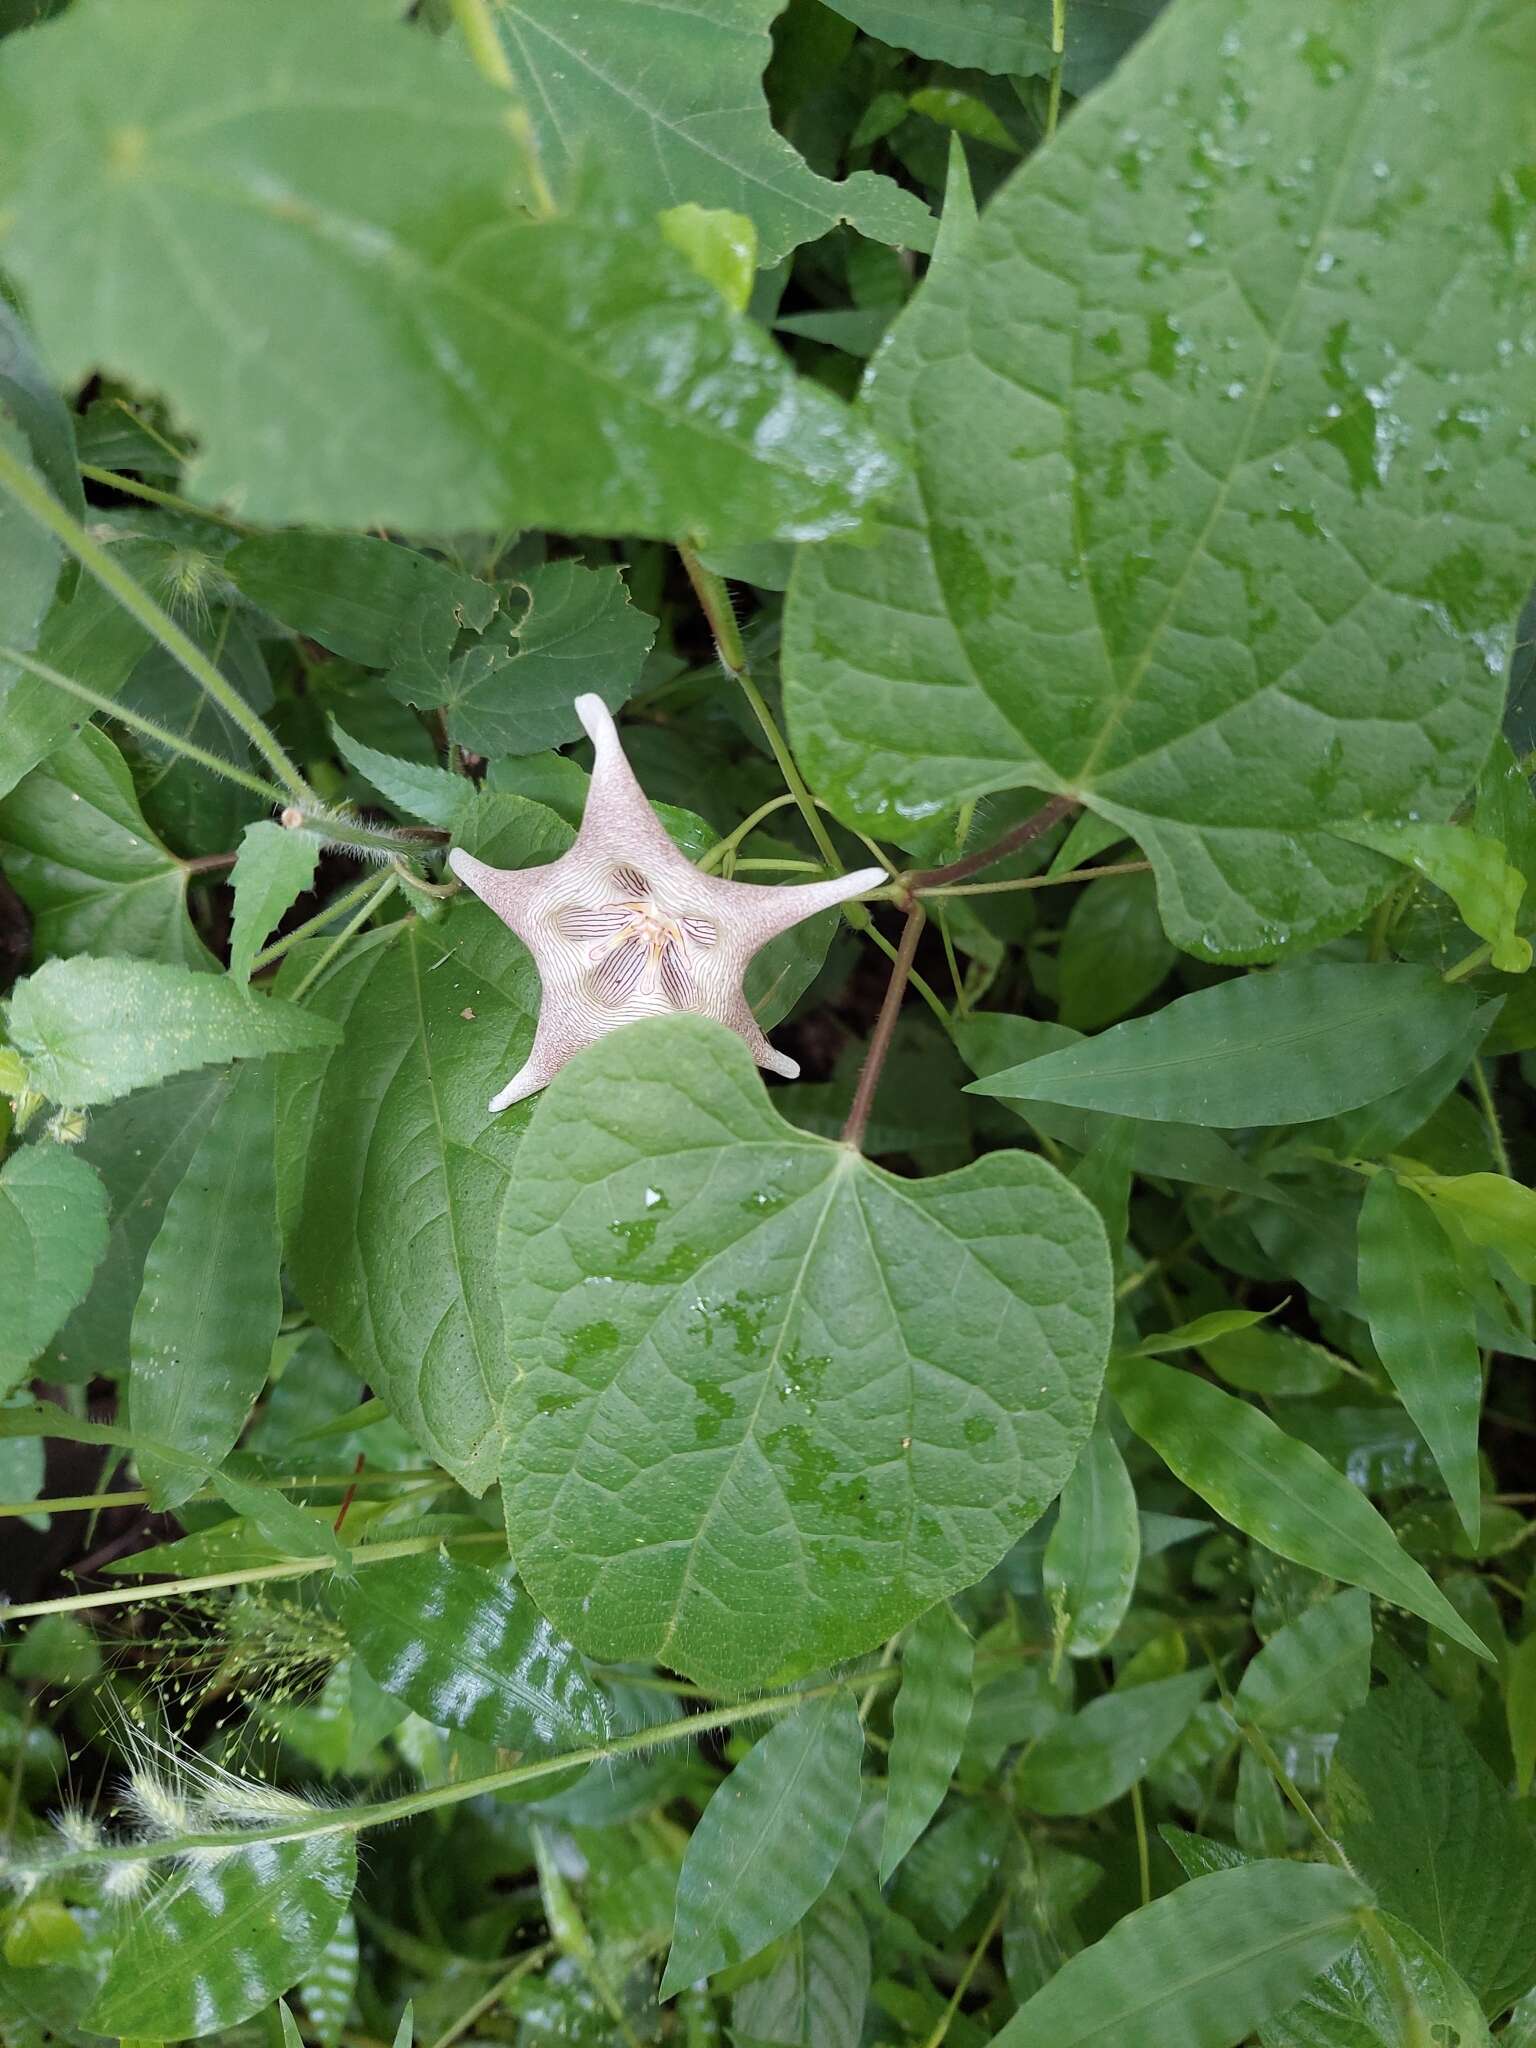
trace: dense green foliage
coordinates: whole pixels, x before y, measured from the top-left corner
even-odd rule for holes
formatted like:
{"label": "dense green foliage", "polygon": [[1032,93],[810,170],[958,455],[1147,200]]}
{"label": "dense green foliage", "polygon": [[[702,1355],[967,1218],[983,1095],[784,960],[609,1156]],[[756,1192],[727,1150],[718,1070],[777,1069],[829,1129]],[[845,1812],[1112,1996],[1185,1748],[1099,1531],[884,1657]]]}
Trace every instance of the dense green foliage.
{"label": "dense green foliage", "polygon": [[[231,2048],[673,2042],[681,2048],[1536,2048],[1536,1195],[1521,1177],[1536,1137],[1536,687],[1529,591],[1536,524],[1536,15],[1524,0],[0,0],[0,1495],[8,1606],[0,1641],[0,2043],[215,2041]],[[604,1031],[530,1099],[490,1112],[548,1015],[577,1011],[479,894],[485,875],[558,861],[617,785],[602,707],[617,715],[652,856],[767,892],[880,864],[752,959],[745,1004],[801,1078],[770,1082],[674,962],[721,935],[695,916],[651,943],[659,1013]],[[653,916],[642,854],[611,874]]]}

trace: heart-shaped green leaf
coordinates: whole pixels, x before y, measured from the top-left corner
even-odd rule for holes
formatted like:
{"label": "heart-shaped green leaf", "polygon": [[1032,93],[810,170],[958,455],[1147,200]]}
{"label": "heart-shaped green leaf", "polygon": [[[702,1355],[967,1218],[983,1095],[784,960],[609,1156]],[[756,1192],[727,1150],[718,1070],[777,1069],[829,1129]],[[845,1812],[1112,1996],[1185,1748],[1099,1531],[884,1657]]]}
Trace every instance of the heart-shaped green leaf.
{"label": "heart-shaped green leaf", "polygon": [[1006,1150],[932,1181],[905,1181],[871,1166],[852,1147],[796,1131],[777,1117],[745,1046],[703,1018],[674,1016],[614,1032],[572,1061],[538,1102],[507,1193],[499,1260],[513,1379],[506,1393],[504,1491],[511,1551],[539,1606],[585,1650],[607,1659],[656,1658],[709,1683],[747,1684],[789,1663],[802,1669],[863,1650],[989,1568],[1061,1488],[1091,1427],[1109,1328],[1109,1269],[1102,1228],[1092,1208],[1041,1159]]}

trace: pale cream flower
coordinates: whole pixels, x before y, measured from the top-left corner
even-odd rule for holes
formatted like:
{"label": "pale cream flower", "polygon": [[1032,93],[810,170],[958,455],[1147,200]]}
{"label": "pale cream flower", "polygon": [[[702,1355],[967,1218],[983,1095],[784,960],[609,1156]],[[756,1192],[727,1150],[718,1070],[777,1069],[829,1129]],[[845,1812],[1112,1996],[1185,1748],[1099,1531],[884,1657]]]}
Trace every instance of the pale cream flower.
{"label": "pale cream flower", "polygon": [[771,1046],[752,1015],[741,983],[750,960],[769,940],[819,911],[865,893],[887,879],[881,868],[868,868],[812,884],[781,887],[752,885],[700,872],[674,844],[653,811],[627,762],[612,717],[600,697],[590,693],[575,699],[575,709],[595,748],[595,760],[580,830],[572,847],[554,863],[525,870],[500,870],[455,848],[448,856],[453,871],[529,949],[541,975],[543,999],[529,1060],[488,1105],[494,1114],[542,1089],[576,1052],[618,1026],[649,1016],[682,1010],[714,1018],[742,1036],[760,1066],[789,1078],[798,1076],[798,1064]]}

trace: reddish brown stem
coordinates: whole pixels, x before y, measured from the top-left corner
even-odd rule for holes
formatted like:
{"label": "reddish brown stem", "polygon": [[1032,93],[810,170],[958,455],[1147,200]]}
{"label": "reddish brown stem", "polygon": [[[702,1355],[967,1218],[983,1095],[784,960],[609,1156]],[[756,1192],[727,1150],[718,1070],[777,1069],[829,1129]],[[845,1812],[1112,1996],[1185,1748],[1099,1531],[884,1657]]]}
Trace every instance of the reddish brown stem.
{"label": "reddish brown stem", "polygon": [[903,877],[907,889],[915,892],[962,881],[984,868],[1010,856],[1049,830],[1078,807],[1077,798],[1056,796],[989,846],[941,867],[916,872]]}
{"label": "reddish brown stem", "polygon": [[842,1133],[842,1142],[855,1147],[861,1146],[893,1035],[926,914],[920,902],[909,898],[906,916],[891,974],[857,1084],[851,1108]]}

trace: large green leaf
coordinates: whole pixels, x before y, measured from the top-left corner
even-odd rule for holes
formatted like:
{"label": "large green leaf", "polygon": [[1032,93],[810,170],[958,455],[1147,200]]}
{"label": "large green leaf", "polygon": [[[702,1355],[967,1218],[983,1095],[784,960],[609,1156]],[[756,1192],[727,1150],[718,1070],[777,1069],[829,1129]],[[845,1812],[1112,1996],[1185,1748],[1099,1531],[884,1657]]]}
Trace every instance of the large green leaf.
{"label": "large green leaf", "polygon": [[409,616],[429,606],[456,627],[483,628],[495,610],[496,594],[489,585],[457,572],[432,556],[365,535],[291,531],[256,535],[242,541],[224,557],[223,569],[245,595],[284,624],[349,660],[371,667],[386,668],[395,660],[398,637]]}
{"label": "large green leaf", "polygon": [[679,1880],[672,1945],[661,1987],[663,1997],[730,1962],[748,1959],[798,1922],[827,1887],[859,1815],[863,1734],[851,1696],[840,1692],[803,1706],[769,1731],[716,1789],[690,1841]]}
{"label": "large green leaf", "polygon": [[533,754],[581,737],[582,726],[572,707],[574,698],[593,686],[613,711],[626,701],[636,685],[655,636],[657,620],[632,604],[622,574],[615,566],[593,568],[562,559],[529,572],[522,583],[528,606],[503,634],[491,633],[460,657],[445,676],[440,694],[413,693],[412,702],[446,704],[450,738],[484,756]]}
{"label": "large green leaf", "polygon": [[644,201],[532,219],[514,207],[520,164],[507,97],[474,73],[455,38],[437,42],[347,0],[266,0],[260,8],[207,9],[200,0],[93,1],[0,50],[0,120],[10,144],[0,189],[5,261],[26,288],[42,351],[61,380],[77,382],[102,364],[168,395],[200,442],[194,487],[269,521],[456,531],[480,525],[731,538],[812,537],[847,526],[893,471],[868,430],[820,388],[797,382],[780,354],[664,241]]}
{"label": "large green leaf", "polygon": [[1372,1626],[1369,1596],[1353,1588],[1318,1603],[1278,1630],[1246,1667],[1234,1698],[1237,1718],[1274,1733],[1336,1729],[1345,1714],[1364,1700],[1369,1685]]}
{"label": "large green leaf", "polygon": [[356,1877],[356,1847],[348,1834],[334,1833],[245,1846],[226,1851],[195,1851],[147,1900],[115,1944],[111,1969],[87,2020],[98,2033],[158,2041],[198,2038],[245,2021],[300,1977],[322,1953],[351,1897]]}
{"label": "large green leaf", "polygon": [[96,727],[86,725],[0,800],[0,855],[7,877],[32,913],[34,953],[39,960],[75,953],[133,956],[194,968],[215,964],[187,916],[188,869],[149,831],[128,770],[114,743]]}
{"label": "large green leaf", "polygon": [[107,1242],[106,1200],[100,1179],[88,1164],[60,1146],[42,1143],[17,1150],[0,1168],[0,1300],[6,1304],[0,1322],[0,1395],[11,1390],[85,1295]]}
{"label": "large green leaf", "polygon": [[283,1205],[291,1271],[305,1305],[425,1450],[476,1492],[495,1476],[501,1448],[494,1402],[505,1370],[494,1274],[496,1220],[527,1110],[491,1118],[485,1102],[531,1047],[540,983],[528,955],[478,902],[455,902],[441,921],[396,923],[354,946],[322,974],[305,998],[308,1011],[335,1024],[335,1046],[285,1063],[278,1083]]}
{"label": "large green leaf", "polygon": [[[271,1061],[255,1061],[238,1068],[168,1207],[146,1258],[141,1292],[132,1322],[128,1422],[131,1432],[216,1467],[232,1448],[267,1377],[282,1311],[274,1157],[274,1081]],[[137,1462],[156,1508],[175,1507],[197,1488],[201,1478],[144,1450]]]}
{"label": "large green leaf", "polygon": [[1109,1428],[1101,1422],[1095,1429],[1063,1492],[1058,1517],[1042,1560],[1044,1589],[1058,1615],[1062,1643],[1070,1656],[1100,1656],[1114,1637],[1130,1603],[1142,1552],[1135,1489]]}
{"label": "large green leaf", "polygon": [[1334,1867],[1275,1862],[1249,1864],[1199,1877],[1121,1920],[1098,1942],[1070,1959],[996,2036],[997,2048],[1128,2048],[1131,2042],[1162,2048],[1232,2048],[1263,2021],[1285,2010],[1354,1938],[1368,1895],[1355,1877]]}
{"label": "large green leaf", "polygon": [[587,1676],[574,1648],[554,1631],[514,1581],[440,1552],[388,1561],[358,1573],[331,1595],[350,1644],[380,1685],[436,1726],[457,1729],[499,1746],[538,1756],[600,1743],[611,1733],[612,1718],[604,1694]]}
{"label": "large green leaf", "polygon": [[1121,1688],[1093,1699],[1080,1712],[1056,1725],[1026,1751],[1012,1781],[1020,1801],[1042,1813],[1055,1815],[1091,1813],[1123,1796],[1176,1740],[1212,1683],[1210,1671],[1198,1670]]}
{"label": "large green leaf", "polygon": [[233,1058],[335,1044],[339,1034],[326,1017],[274,998],[252,996],[225,977],[144,961],[76,957],[50,962],[16,985],[6,1008],[9,1035],[26,1062],[31,1085],[51,1099],[71,1107],[105,1103],[170,1075]]}
{"label": "large green leaf", "polygon": [[879,1870],[880,1882],[886,1882],[942,1804],[963,1748],[973,1702],[974,1643],[947,1602],[939,1602],[918,1620],[903,1646],[901,1688],[895,1703]]}
{"label": "large green leaf", "polygon": [[1015,784],[1074,793],[1135,836],[1155,865],[1164,922],[1179,945],[1211,957],[1255,958],[1349,928],[1388,883],[1387,863],[1327,830],[1368,817],[1444,817],[1470,784],[1493,735],[1513,626],[1529,576],[1530,479],[1524,433],[1536,394],[1519,226],[1536,18],[1521,0],[1411,0],[1340,8],[1336,0],[1180,0],[1093,98],[1012,179],[894,327],[864,400],[869,419],[914,459],[872,550],[803,550],[789,591],[784,660],[791,729],[810,781],[850,821],[900,838],[904,822]]}
{"label": "large green leaf", "polygon": [[747,1981],[732,2002],[732,2022],[738,2040],[787,2048],[860,2048],[871,1975],[870,1940],[858,1907],[843,1889],[834,1886],[786,1937],[771,1969]]}
{"label": "large green leaf", "polygon": [[[835,10],[879,39],[954,66],[1008,74],[1043,75],[1053,68],[1051,0],[828,0]],[[1079,94],[1099,82],[1162,7],[1164,0],[1072,0],[1063,10],[1065,30],[1062,75],[1067,90]]]}
{"label": "large green leaf", "polygon": [[1317,1120],[1382,1096],[1426,1070],[1460,1042],[1478,1005],[1475,997],[1425,968],[1401,964],[1368,965],[1330,962],[1238,977],[1177,999],[1154,1013],[968,1084],[971,1093],[1048,1101],[1144,1119],[1233,1127]]}
{"label": "large green leaf", "polygon": [[681,1016],[627,1026],[578,1055],[538,1101],[510,1183],[501,1232],[503,1299],[516,1375],[506,1392],[503,1488],[511,1550],[538,1604],[586,1650],[605,1659],[656,1658],[706,1682],[750,1684],[788,1661],[803,1669],[863,1650],[992,1565],[1059,1490],[1091,1425],[1107,1335],[1109,1267],[1097,1214],[1040,1159],[1005,1150],[932,1181],[903,1181],[870,1165],[851,1147],[799,1132],[779,1119],[742,1041],[706,1019]]}
{"label": "large green leaf", "polygon": [[1289,1436],[1257,1408],[1186,1372],[1124,1357],[1110,1366],[1111,1390],[1128,1422],[1180,1479],[1235,1526],[1280,1555],[1346,1583],[1361,1586],[1417,1614],[1480,1657],[1489,1655],[1480,1639],[1405,1549],[1366,1497],[1309,1446]]}
{"label": "large green leaf", "polygon": [[1464,1978],[1492,2015],[1536,1982],[1536,1839],[1489,1768],[1461,1730],[1451,1708],[1415,1674],[1405,1670],[1346,1720],[1334,1755],[1328,1786],[1335,1828],[1348,1856],[1384,1906],[1414,1927]]}
{"label": "large green leaf", "polygon": [[106,1248],[86,1296],[43,1355],[50,1380],[81,1382],[98,1375],[116,1376],[128,1369],[130,1324],[141,1289],[144,1261],[169,1201],[227,1089],[228,1076],[220,1071],[190,1073],[94,1111],[78,1154],[96,1169],[106,1190],[109,1227]]}
{"label": "large green leaf", "polygon": [[496,17],[512,66],[526,97],[546,166],[563,184],[591,158],[609,165],[641,208],[652,213],[686,201],[747,215],[757,225],[760,263],[771,266],[801,242],[820,238],[845,219],[876,239],[931,249],[935,224],[923,202],[882,176],[862,170],[838,185],[818,176],[773,127],[760,80],[771,51],[769,28],[783,0],[631,0],[602,14],[600,34],[578,0],[495,0]]}
{"label": "large green leaf", "polygon": [[1484,1384],[1475,1305],[1464,1283],[1455,1248],[1433,1209],[1386,1171],[1380,1171],[1367,1188],[1359,1223],[1359,1273],[1361,1298],[1377,1354],[1439,1466],[1469,1540],[1476,1545],[1482,1516],[1478,1443]]}

